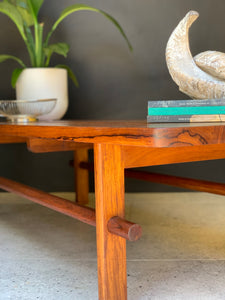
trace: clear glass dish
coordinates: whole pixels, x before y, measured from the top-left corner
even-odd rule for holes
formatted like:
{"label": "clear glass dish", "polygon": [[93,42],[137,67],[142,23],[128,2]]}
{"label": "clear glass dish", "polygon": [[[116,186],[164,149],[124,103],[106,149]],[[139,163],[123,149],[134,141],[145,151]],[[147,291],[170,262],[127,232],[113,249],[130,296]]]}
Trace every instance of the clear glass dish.
{"label": "clear glass dish", "polygon": [[37,121],[39,115],[40,116],[51,112],[55,106],[56,102],[57,99],[40,99],[38,100],[0,100],[0,114],[5,117],[6,117],[8,122],[9,121],[15,123],[25,123],[30,122]]}

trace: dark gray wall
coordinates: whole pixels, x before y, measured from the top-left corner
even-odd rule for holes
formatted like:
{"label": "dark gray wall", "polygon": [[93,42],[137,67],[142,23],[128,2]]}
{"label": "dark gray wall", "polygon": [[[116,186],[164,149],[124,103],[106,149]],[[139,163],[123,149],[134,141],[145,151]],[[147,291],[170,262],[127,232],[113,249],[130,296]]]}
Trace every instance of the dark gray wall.
{"label": "dark gray wall", "polygon": [[[191,29],[190,35],[192,55],[207,50],[225,51],[225,20],[224,16],[225,4],[223,0],[117,0],[86,0],[85,3],[102,9],[113,15],[120,22],[127,34],[134,48],[133,53],[129,52],[128,48],[121,36],[112,24],[101,15],[89,12],[79,12],[70,16],[60,25],[52,38],[52,42],[66,41],[72,46],[67,59],[55,55],[52,64],[63,63],[69,64],[76,74],[80,84],[80,89],[75,88],[70,81],[69,87],[70,99],[69,108],[65,118],[70,119],[146,119],[148,99],[184,99],[188,97],[179,92],[168,73],[165,61],[165,49],[167,41],[172,31],[184,15],[190,10],[197,10],[201,15]],[[1,161],[0,160],[1,176],[6,176],[51,191],[63,190],[68,191],[73,189],[73,170],[68,166],[68,162],[72,157],[72,153],[36,154],[29,153],[23,145],[2,145],[0,149]],[[218,161],[147,168],[150,170],[185,176],[221,181],[225,180],[224,168],[225,160]],[[8,18],[0,14],[0,53],[16,55],[27,61],[27,53],[14,25]],[[64,8],[77,2],[71,0],[57,1],[47,0],[40,12],[40,19],[44,22],[47,30]],[[17,65],[13,62],[7,62],[0,64],[0,78],[1,98],[11,99],[16,96],[10,85],[11,72]],[[163,186],[130,180],[126,180],[127,191],[171,191],[172,189]]]}

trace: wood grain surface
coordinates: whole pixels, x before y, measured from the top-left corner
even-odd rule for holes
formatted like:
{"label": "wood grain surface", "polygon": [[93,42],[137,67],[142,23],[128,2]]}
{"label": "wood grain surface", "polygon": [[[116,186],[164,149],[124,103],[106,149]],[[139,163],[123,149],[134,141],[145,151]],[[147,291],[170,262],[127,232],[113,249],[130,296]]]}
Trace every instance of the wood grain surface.
{"label": "wood grain surface", "polygon": [[99,299],[104,300],[123,300],[127,299],[126,259],[126,242],[123,238],[113,234],[108,231],[108,222],[112,217],[117,216],[124,219],[125,210],[124,197],[124,172],[121,148],[119,145],[96,144],[94,149],[95,167],[95,186],[96,208],[96,223],[97,245],[98,271],[99,295]]}
{"label": "wood grain surface", "polygon": [[0,135],[35,138],[52,139],[59,141],[74,141],[84,143],[111,143],[115,144],[140,146],[159,147],[177,147],[212,144],[221,144],[225,143],[225,123],[214,123],[213,125],[204,123],[202,124],[160,124],[150,125],[145,121],[65,121],[46,122],[39,122],[20,125],[5,123],[0,123]]}
{"label": "wood grain surface", "polygon": [[74,152],[74,170],[75,184],[76,198],[76,202],[83,205],[88,204],[89,184],[89,172],[83,168],[80,167],[80,163],[83,161],[84,162],[88,162],[88,148],[82,148],[78,149],[78,147]]}

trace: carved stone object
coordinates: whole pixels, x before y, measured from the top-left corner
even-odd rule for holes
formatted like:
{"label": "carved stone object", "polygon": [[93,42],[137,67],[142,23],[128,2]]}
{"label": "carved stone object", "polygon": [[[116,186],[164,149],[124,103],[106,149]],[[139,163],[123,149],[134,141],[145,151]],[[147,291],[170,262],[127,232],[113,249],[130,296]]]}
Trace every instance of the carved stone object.
{"label": "carved stone object", "polygon": [[172,33],[168,41],[166,49],[166,61],[171,76],[175,82],[179,87],[180,91],[188,95],[194,99],[208,99],[225,98],[225,54],[220,52],[213,51],[209,51],[201,53],[194,58],[192,56],[189,45],[189,29],[194,21],[198,18],[199,14],[195,11],[189,11],[177,26]]}
{"label": "carved stone object", "polygon": [[209,74],[218,78],[225,81],[225,53],[220,52],[216,51],[205,51],[195,56],[194,59],[196,63],[201,69]]}

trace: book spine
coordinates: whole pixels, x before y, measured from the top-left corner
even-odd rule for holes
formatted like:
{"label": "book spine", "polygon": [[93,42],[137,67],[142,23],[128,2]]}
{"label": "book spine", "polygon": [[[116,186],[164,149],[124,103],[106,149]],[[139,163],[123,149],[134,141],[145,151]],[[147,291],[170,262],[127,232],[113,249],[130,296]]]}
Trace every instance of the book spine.
{"label": "book spine", "polygon": [[147,122],[152,123],[158,123],[163,122],[167,123],[174,122],[190,122],[190,120],[191,116],[189,115],[172,116],[167,115],[167,116],[158,115],[154,116],[149,116],[148,114],[147,118]]}
{"label": "book spine", "polygon": [[189,99],[191,100],[154,100],[148,101],[148,107],[187,107],[192,106],[190,107],[203,106],[225,106],[225,99],[209,99],[197,100],[193,100]]}
{"label": "book spine", "polygon": [[183,123],[202,122],[220,122],[225,121],[225,115],[180,115],[176,116],[174,115],[170,115],[164,116],[161,115],[157,116],[147,116],[147,122],[150,123]]}
{"label": "book spine", "polygon": [[152,115],[150,116],[157,115],[198,115],[217,114],[225,114],[225,106],[201,106],[199,107],[149,107],[148,110],[148,115]]}

